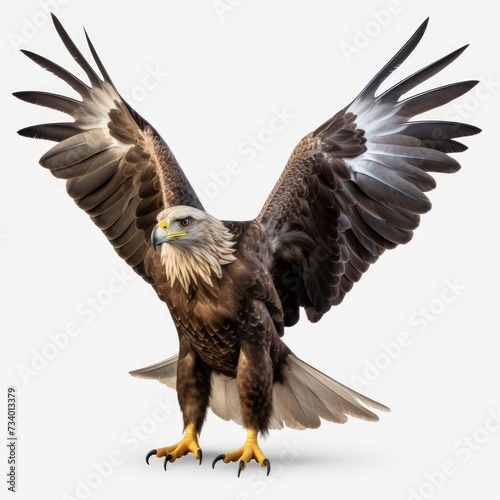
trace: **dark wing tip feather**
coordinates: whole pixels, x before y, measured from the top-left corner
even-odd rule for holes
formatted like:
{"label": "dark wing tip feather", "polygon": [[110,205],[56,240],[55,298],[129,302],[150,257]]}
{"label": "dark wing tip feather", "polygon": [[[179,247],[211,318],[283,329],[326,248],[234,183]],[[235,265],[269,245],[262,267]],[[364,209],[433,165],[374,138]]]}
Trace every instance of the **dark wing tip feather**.
{"label": "dark wing tip feather", "polygon": [[33,129],[34,128],[33,126],[29,126],[21,129],[17,131],[17,135],[18,134],[21,136],[29,138],[40,138]]}
{"label": "dark wing tip feather", "polygon": [[21,49],[21,52],[34,62],[44,69],[51,72],[55,75],[63,80],[82,96],[87,96],[89,93],[89,87],[72,73],[50,60],[40,55],[25,49]]}
{"label": "dark wing tip feather", "polygon": [[449,84],[429,90],[420,93],[407,98],[395,105],[395,110],[397,110],[397,114],[408,119],[446,104],[468,92],[479,83],[476,79]]}
{"label": "dark wing tip feather", "polygon": [[86,30],[84,29],[86,40],[94,60],[98,67],[105,81],[109,83],[113,88],[118,94],[118,92],[110,77],[94,47]]}
{"label": "dark wing tip feather", "polygon": [[[80,64],[91,80],[93,84],[100,85],[101,80],[83,56],[70,37],[55,14],[51,13],[53,23],[60,37],[68,50],[78,63]],[[101,61],[95,49],[85,28],[84,27],[84,32],[86,40],[92,55],[105,81],[111,84],[115,90],[116,90],[107,71]]]}
{"label": "dark wing tip feather", "polygon": [[464,126],[464,130],[467,130],[463,132],[463,136],[469,136],[478,134],[482,132],[482,129],[476,126],[468,124],[461,124]]}
{"label": "dark wing tip feather", "polygon": [[385,81],[393,71],[394,71],[406,60],[416,47],[422,38],[429,22],[429,18],[427,18],[419,27],[411,37],[405,44],[375,76],[361,92],[355,101],[359,101],[370,97],[374,97],[376,91],[383,81]]}
{"label": "dark wing tip feather", "polygon": [[17,91],[12,93],[12,97],[13,96],[21,100],[32,104],[37,102],[33,102],[32,95],[33,93],[29,91]]}
{"label": "dark wing tip feather", "polygon": [[380,97],[380,99],[393,103],[397,102],[399,98],[410,90],[429,79],[441,71],[459,57],[468,46],[467,44],[425,67],[399,82],[383,93]]}
{"label": "dark wing tip feather", "polygon": [[60,142],[81,132],[80,128],[71,123],[50,123],[48,124],[42,124],[30,126],[22,129],[17,132],[21,136],[30,138],[50,140],[56,142]]}
{"label": "dark wing tip feather", "polygon": [[52,12],[52,20],[56,30],[69,53],[70,53],[75,60],[85,72],[89,78],[90,82],[94,85],[99,86],[101,82],[100,78],[89,64],[85,58],[72,40],[56,16]]}
{"label": "dark wing tip feather", "polygon": [[81,103],[82,102],[68,97],[46,92],[30,91],[19,91],[12,94],[15,97],[23,101],[28,103],[46,107],[57,110],[72,116],[78,113]]}

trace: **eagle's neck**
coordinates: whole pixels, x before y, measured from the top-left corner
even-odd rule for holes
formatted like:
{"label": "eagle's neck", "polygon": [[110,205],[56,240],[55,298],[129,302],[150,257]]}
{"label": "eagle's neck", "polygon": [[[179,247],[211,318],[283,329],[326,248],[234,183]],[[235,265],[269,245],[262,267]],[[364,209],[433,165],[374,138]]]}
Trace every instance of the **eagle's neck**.
{"label": "eagle's neck", "polygon": [[191,288],[203,285],[213,286],[213,280],[222,278],[224,265],[236,261],[234,243],[231,233],[222,225],[222,229],[214,231],[205,239],[201,243],[188,241],[180,243],[169,243],[162,245],[162,261],[165,267],[167,279],[174,284],[177,280],[187,294]]}

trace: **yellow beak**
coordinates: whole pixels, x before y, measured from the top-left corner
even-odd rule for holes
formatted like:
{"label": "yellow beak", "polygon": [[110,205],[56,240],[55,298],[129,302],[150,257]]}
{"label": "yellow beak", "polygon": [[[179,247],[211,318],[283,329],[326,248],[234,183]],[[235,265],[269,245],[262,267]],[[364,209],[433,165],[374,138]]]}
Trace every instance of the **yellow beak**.
{"label": "yellow beak", "polygon": [[151,235],[151,241],[154,249],[156,250],[158,246],[168,242],[175,237],[184,236],[187,234],[185,231],[176,231],[168,232],[168,223],[165,219],[161,219],[158,223],[154,228]]}

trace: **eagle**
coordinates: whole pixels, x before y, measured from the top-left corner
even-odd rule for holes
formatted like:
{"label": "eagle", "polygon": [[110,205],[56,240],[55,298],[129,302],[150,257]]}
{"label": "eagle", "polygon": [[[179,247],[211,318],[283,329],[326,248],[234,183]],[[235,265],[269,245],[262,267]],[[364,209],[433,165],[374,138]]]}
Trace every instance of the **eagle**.
{"label": "eagle", "polygon": [[286,426],[301,429],[318,427],[323,420],[344,424],[350,416],[374,422],[379,418],[375,411],[390,411],[387,407],[343,385],[299,359],[283,341],[285,329],[298,323],[301,309],[313,324],[340,302],[384,251],[409,242],[423,215],[432,207],[426,193],[437,185],[430,173],[455,173],[461,166],[450,154],[461,152],[468,148],[454,139],[479,133],[481,129],[466,123],[412,118],[454,100],[473,88],[478,81],[461,81],[407,96],[409,92],[451,64],[468,46],[459,48],[379,93],[380,86],[415,50],[427,28],[428,18],[351,103],[299,141],[257,218],[246,221],[221,221],[207,212],[167,144],[154,127],[132,108],[118,92],[85,31],[86,40],[97,69],[90,64],[53,14],[53,23],[61,41],[87,77],[87,83],[47,58],[24,49],[23,53],[40,66],[63,80],[81,96],[81,100],[42,91],[21,91],[14,94],[18,99],[69,114],[74,121],[30,126],[19,131],[22,136],[56,141],[55,145],[41,157],[40,164],[65,183],[68,194],[104,234],[119,256],[154,289],[168,308],[178,334],[179,354],[130,374],[156,380],[176,389],[184,426],[179,442],[152,450],[146,456],[147,464],[152,456],[163,457],[164,467],[190,452],[201,462],[203,454],[198,440],[209,408],[222,419],[235,421],[247,431],[243,446],[216,457],[212,462],[238,462],[238,477],[251,459],[270,471],[270,462],[259,446],[259,438],[270,430]]}

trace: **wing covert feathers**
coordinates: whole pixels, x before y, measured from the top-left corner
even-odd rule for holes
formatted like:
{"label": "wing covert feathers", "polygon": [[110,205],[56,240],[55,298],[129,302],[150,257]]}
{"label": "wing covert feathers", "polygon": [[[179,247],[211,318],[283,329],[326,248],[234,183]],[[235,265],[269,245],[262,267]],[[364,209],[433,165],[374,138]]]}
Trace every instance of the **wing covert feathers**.
{"label": "wing covert feathers", "polygon": [[[380,85],[408,58],[420,41],[427,26],[427,19],[404,46],[378,73],[351,103],[299,142],[257,219],[262,225],[276,252],[270,267],[284,304],[285,326],[291,326],[299,319],[299,307],[304,307],[310,321],[318,321],[332,306],[340,303],[345,295],[384,251],[409,242],[420,221],[420,216],[430,210],[432,204],[425,193],[437,185],[431,173],[452,173],[459,170],[460,165],[449,153],[463,152],[467,147],[454,139],[479,133],[478,127],[464,123],[436,120],[409,121],[414,117],[458,98],[476,85],[477,80],[454,83],[407,96],[415,87],[441,71],[458,57],[467,47],[462,47],[411,75],[377,96]],[[294,288],[286,284],[294,282]]]}

